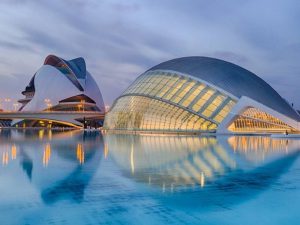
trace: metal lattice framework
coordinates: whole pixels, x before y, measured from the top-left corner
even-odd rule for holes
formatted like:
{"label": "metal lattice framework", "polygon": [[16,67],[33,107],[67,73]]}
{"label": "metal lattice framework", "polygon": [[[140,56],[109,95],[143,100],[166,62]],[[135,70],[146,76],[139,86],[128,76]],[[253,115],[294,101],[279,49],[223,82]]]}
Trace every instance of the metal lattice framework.
{"label": "metal lattice framework", "polygon": [[217,126],[226,116],[234,105],[236,100],[213,87],[184,75],[175,73],[168,73],[161,71],[150,71],[141,76],[124,92],[122,96],[117,99],[106,119],[105,127],[112,129],[154,130],[216,130]]}

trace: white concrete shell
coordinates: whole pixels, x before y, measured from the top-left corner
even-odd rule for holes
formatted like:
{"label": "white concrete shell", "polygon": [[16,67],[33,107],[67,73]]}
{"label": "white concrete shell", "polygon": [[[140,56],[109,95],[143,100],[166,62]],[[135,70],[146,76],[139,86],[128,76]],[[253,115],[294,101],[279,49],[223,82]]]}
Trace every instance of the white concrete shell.
{"label": "white concrete shell", "polygon": [[[26,92],[33,92],[34,94],[27,103],[23,105],[20,111],[25,111],[36,112],[43,111],[49,108],[49,102],[52,108],[62,103],[63,100],[78,96],[83,96],[93,102],[94,106],[94,111],[105,114],[105,108],[101,93],[97,84],[91,75],[86,69],[84,58],[79,58],[68,61],[52,55],[49,55],[46,59],[43,66],[36,72],[30,83],[22,93],[26,96]],[[12,123],[15,124],[21,120],[16,120]],[[77,105],[75,101],[73,105]]]}
{"label": "white concrete shell", "polygon": [[89,97],[95,101],[99,109],[104,112],[104,105],[99,88],[92,76],[87,72],[87,76],[85,82],[85,87],[84,91],[80,91],[65,75],[55,68],[51,66],[47,65],[43,65],[36,73],[34,81],[35,89],[35,93],[31,101],[23,107],[22,111],[40,111],[46,109],[45,99],[50,99],[52,104],[53,105],[57,105],[62,100],[74,96],[78,95],[83,94]]}

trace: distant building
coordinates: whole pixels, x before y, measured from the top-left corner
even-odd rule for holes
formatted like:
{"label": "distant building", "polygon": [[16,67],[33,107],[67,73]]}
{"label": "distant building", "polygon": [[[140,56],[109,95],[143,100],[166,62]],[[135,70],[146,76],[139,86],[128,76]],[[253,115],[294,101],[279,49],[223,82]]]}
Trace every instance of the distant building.
{"label": "distant building", "polygon": [[270,85],[253,73],[232,63],[217,59],[205,57],[185,57],[164,62],[148,70],[137,78],[113,104],[105,119],[104,128],[112,130],[156,131],[205,132],[232,133],[258,133],[297,132],[300,128],[300,116]]}
{"label": "distant building", "polygon": [[[43,65],[34,75],[25,89],[22,93],[25,97],[25,98],[18,100],[22,105],[19,111],[75,111],[96,112],[105,113],[105,108],[101,93],[97,84],[91,75],[86,69],[86,65],[83,58],[77,58],[68,61],[53,55],[49,55],[45,60]],[[13,125],[39,126],[39,120],[14,120]],[[59,121],[53,122],[54,121],[42,122],[43,127],[47,125],[46,123],[50,122],[52,126],[65,126],[65,124],[60,124]],[[98,126],[101,125],[102,121],[93,121],[94,125]],[[83,117],[78,119],[83,123]]]}

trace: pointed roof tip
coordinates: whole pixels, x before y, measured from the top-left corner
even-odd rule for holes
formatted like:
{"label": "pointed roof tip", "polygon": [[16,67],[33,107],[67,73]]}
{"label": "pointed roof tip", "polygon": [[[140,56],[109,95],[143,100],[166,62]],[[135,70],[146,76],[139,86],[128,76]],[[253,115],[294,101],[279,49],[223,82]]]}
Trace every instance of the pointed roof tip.
{"label": "pointed roof tip", "polygon": [[[77,77],[83,79],[86,77],[86,64],[84,58],[80,57],[79,57],[68,61],[67,62],[72,66],[70,67],[74,70],[78,70],[76,71],[78,72],[80,76]],[[75,67],[77,68],[74,68]]]}
{"label": "pointed roof tip", "polygon": [[70,72],[66,75],[80,91],[84,91],[84,85],[86,83],[82,82],[86,79],[86,65],[84,59],[81,57],[70,60],[69,61],[54,55],[48,55],[44,61],[44,65],[49,65],[60,69],[60,68],[64,67],[64,69],[66,69]]}
{"label": "pointed roof tip", "polygon": [[60,58],[55,55],[51,54],[49,54],[45,59],[44,61],[44,65],[50,65],[54,63],[52,62],[57,62],[61,60]]}
{"label": "pointed roof tip", "polygon": [[79,79],[85,79],[86,77],[86,65],[85,61],[83,57],[79,57],[74,59],[68,60],[66,60],[62,58],[52,54],[51,54],[47,56],[44,62],[44,65],[53,65],[60,63],[58,62],[62,62],[65,64],[71,69],[75,76]]}

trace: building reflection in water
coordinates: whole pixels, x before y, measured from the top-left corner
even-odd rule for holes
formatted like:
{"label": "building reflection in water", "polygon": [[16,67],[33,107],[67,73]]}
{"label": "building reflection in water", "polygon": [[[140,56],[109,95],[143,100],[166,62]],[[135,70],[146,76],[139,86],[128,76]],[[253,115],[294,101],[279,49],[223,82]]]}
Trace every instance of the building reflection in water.
{"label": "building reflection in water", "polygon": [[0,132],[0,153],[2,156],[2,166],[8,167],[9,163],[16,173],[23,171],[28,180],[41,192],[41,198],[45,203],[50,204],[60,200],[70,200],[76,202],[81,202],[83,198],[85,188],[92,178],[99,165],[102,156],[103,146],[102,135],[98,132],[93,132],[87,133],[79,131],[74,131],[64,132],[44,130],[42,132],[37,130],[11,130],[3,131]]}
{"label": "building reflection in water", "polygon": [[211,179],[215,176],[223,174],[228,170],[234,169],[236,165],[235,159],[231,157],[231,153],[228,152],[220,145],[215,137],[206,137],[200,138],[193,136],[158,136],[138,135],[134,136],[120,135],[105,135],[105,145],[107,145],[109,153],[117,163],[124,169],[124,173],[128,173],[128,175],[133,176],[136,180],[149,183],[151,185],[161,186],[164,190],[168,189],[173,191],[175,187],[190,185],[188,186],[199,185],[203,187],[206,181]]}
{"label": "building reflection in water", "polygon": [[300,140],[293,138],[288,139],[286,138],[281,139],[271,138],[268,136],[233,136],[228,138],[228,142],[233,151],[238,152],[243,155],[249,160],[254,161],[261,161],[265,160],[265,157],[270,157],[279,154],[289,153],[289,151],[294,151],[300,148]]}
{"label": "building reflection in water", "polygon": [[[286,168],[290,166],[298,154],[300,141],[296,140],[280,139],[274,139],[264,136],[220,136],[216,137],[210,136],[193,136],[139,135],[111,134],[105,134],[105,145],[110,156],[122,169],[124,175],[129,177],[138,182],[144,183],[150,186],[159,188],[164,192],[184,192],[190,189],[195,190],[198,186],[198,190],[215,188],[227,190],[232,184],[232,191],[244,185],[248,189],[251,185],[247,186],[250,182],[257,187],[261,185],[268,185],[267,181],[272,181],[285,171]],[[258,171],[265,171],[265,175],[266,179],[262,182]]]}

